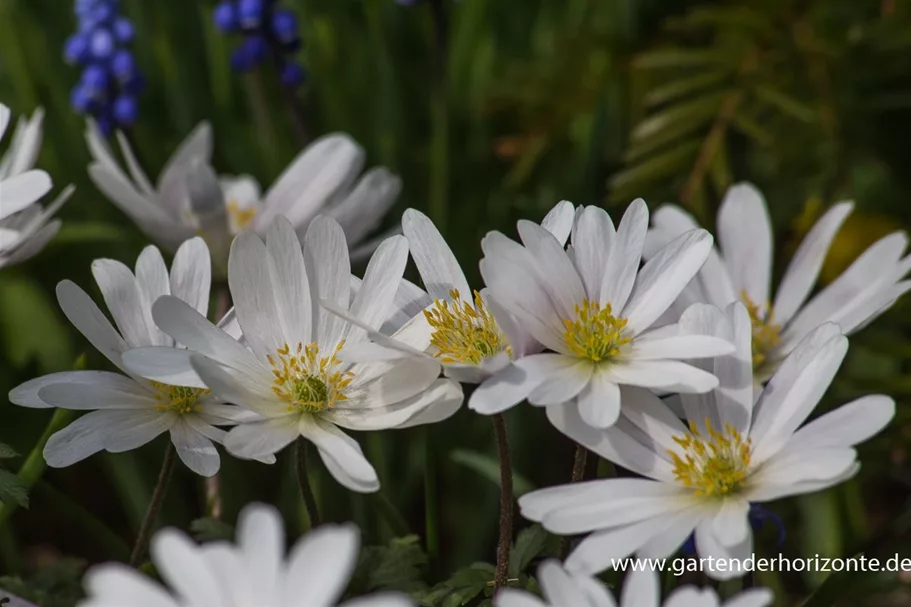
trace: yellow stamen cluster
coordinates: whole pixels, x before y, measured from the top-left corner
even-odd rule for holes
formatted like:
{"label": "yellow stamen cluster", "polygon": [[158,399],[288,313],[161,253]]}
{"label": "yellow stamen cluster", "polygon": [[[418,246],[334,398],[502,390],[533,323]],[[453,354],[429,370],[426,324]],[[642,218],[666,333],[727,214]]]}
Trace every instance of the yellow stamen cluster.
{"label": "yellow stamen cluster", "polygon": [[683,450],[682,456],[674,451],[668,450],[674,464],[674,472],[677,480],[687,487],[695,489],[696,495],[709,496],[725,496],[738,491],[746,478],[751,458],[751,440],[743,438],[740,432],[729,424],[725,424],[723,431],[715,430],[707,418],[706,423],[706,436],[701,433],[695,423],[689,422],[690,432],[683,436],[678,436],[673,439]]}
{"label": "yellow stamen cluster", "polygon": [[506,337],[500,329],[479,293],[475,290],[473,303],[461,300],[458,290],[453,289],[450,293],[452,301],[436,300],[432,308],[424,311],[425,317],[434,331],[431,337],[431,344],[436,349],[434,356],[447,363],[479,364],[483,360],[503,352],[512,353]]}
{"label": "yellow stamen cluster", "polygon": [[208,389],[180,386],[176,386],[153,381],[152,384],[156,391],[155,399],[158,401],[156,408],[162,411],[173,411],[179,414],[184,414],[196,412],[200,410],[199,401],[210,393]]}
{"label": "yellow stamen cluster", "polygon": [[753,302],[744,290],[741,297],[748,311],[752,327],[752,358],[754,371],[759,370],[767,361],[769,355],[777,344],[781,341],[781,326],[774,323],[774,311],[767,301],[765,307],[768,312],[763,313],[759,305]]}
{"label": "yellow stamen cluster", "polygon": [[352,371],[340,371],[341,363],[336,356],[344,343],[339,344],[329,356],[320,356],[318,343],[312,343],[306,346],[299,342],[294,349],[287,342],[273,355],[266,356],[272,367],[273,379],[272,391],[287,405],[289,411],[313,413],[332,407],[339,402],[346,400],[345,390],[355,377]]}
{"label": "yellow stamen cluster", "polygon": [[578,357],[589,359],[595,362],[600,362],[611,359],[617,356],[624,345],[630,342],[631,338],[623,335],[623,331],[627,324],[627,319],[613,316],[610,303],[603,308],[597,303],[586,299],[575,306],[576,319],[563,321],[565,329],[564,338],[568,348]]}
{"label": "yellow stamen cluster", "polygon": [[247,208],[242,208],[237,201],[232,199],[228,201],[226,207],[230,219],[232,231],[236,233],[241,231],[249,226],[257,214],[258,210],[256,206],[251,206]]}

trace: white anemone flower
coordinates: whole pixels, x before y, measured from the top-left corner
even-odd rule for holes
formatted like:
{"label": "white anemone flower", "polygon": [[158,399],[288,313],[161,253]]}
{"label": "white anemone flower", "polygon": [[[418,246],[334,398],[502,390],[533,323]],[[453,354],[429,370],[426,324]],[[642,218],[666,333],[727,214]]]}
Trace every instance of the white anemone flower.
{"label": "white anemone flower", "polygon": [[93,159],[88,171],[96,186],[154,241],[171,251],[190,236],[201,235],[207,240],[219,273],[223,271],[231,241],[242,229],[250,228],[262,234],[276,216],[288,217],[302,238],[312,218],[320,214],[330,215],[341,224],[351,245],[360,245],[393,205],[401,187],[400,180],[383,168],[374,168],[361,175],[365,158],[365,151],[348,135],[336,133],[319,138],[303,149],[265,194],[261,194],[259,184],[247,176],[218,179],[210,164],[213,143],[210,124],[202,122],[184,141],[168,162],[154,187],[137,161],[126,139],[120,132],[117,136],[128,174],[121,168],[94,123],[89,120],[86,137]]}
{"label": "white anemone flower", "polygon": [[[360,347],[346,347],[340,356],[345,360],[369,360],[373,357],[389,359],[411,356],[431,356],[441,364],[447,376],[464,383],[479,383],[516,359],[544,349],[528,332],[491,297],[486,289],[472,291],[456,258],[440,233],[427,216],[413,208],[403,214],[402,229],[427,292],[406,281],[401,284],[397,309],[398,323],[392,319],[386,325],[391,334],[390,338],[368,332],[373,342]],[[568,239],[572,225],[574,210],[571,203],[564,201],[554,207],[540,224],[563,243]]]}
{"label": "white anemone flower", "polygon": [[[376,491],[380,486],[375,470],[365,458],[357,442],[339,429],[378,430],[434,422],[454,414],[463,400],[459,384],[439,377],[440,366],[430,358],[351,364],[339,360],[338,353],[343,346],[365,340],[368,332],[319,307],[322,301],[353,316],[375,331],[390,315],[409,254],[406,239],[400,235],[389,238],[374,253],[353,299],[348,249],[342,227],[332,218],[319,217],[313,221],[301,245],[289,221],[279,216],[267,231],[265,242],[252,231],[244,231],[234,240],[229,261],[228,280],[238,321],[248,348],[227,337],[195,310],[175,297],[163,297],[153,306],[153,318],[164,331],[195,353],[189,359],[201,382],[223,398],[257,413],[262,419],[239,425],[230,431],[224,443],[231,453],[245,459],[273,455],[300,436],[314,443],[329,472],[345,487],[360,492]],[[171,377],[187,377],[186,362],[167,349],[147,349],[130,359],[131,369],[164,382]]]}
{"label": "white anemone flower", "polygon": [[673,554],[694,532],[695,546],[707,574],[720,580],[744,575],[743,563],[752,553],[753,538],[748,516],[751,505],[826,489],[852,477],[860,467],[854,447],[881,431],[894,416],[895,402],[880,394],[860,398],[804,424],[829,386],[846,354],[848,342],[834,323],[825,323],[809,334],[785,360],[755,402],[751,374],[751,325],[746,307],[738,302],[723,311],[706,304],[690,309],[680,321],[696,330],[728,336],[737,346],[734,354],[709,361],[721,383],[711,395],[681,395],[688,427],[647,389],[629,394],[630,403],[615,426],[601,432],[585,424],[576,407],[548,407],[548,417],[559,430],[593,452],[645,478],[613,478],[545,489],[527,494],[518,501],[524,516],[561,535],[589,534],[568,557],[565,565],[576,573],[597,573],[634,553],[641,558],[664,558]]}
{"label": "white anemone flower", "polygon": [[[60,220],[49,221],[74,191],[71,186],[64,190],[53,203],[45,208],[36,202],[52,188],[52,180],[46,172],[32,169],[41,148],[43,111],[39,108],[30,119],[20,118],[8,150],[0,159],[0,268],[25,261],[41,251],[58,232],[61,226]],[[2,140],[11,118],[11,112],[7,106],[0,104],[0,140]]]}
{"label": "white anemone flower", "polygon": [[126,375],[105,371],[73,371],[50,374],[24,383],[10,391],[9,400],[18,405],[35,408],[57,407],[91,411],[52,436],[45,447],[44,456],[51,467],[66,467],[103,450],[114,453],[136,449],[167,431],[179,457],[195,473],[208,477],[219,471],[220,459],[212,441],[221,442],[226,432],[214,426],[234,424],[248,415],[244,410],[224,403],[204,387],[150,381],[131,372],[123,363],[122,356],[128,349],[153,345],[174,347],[173,340],[157,328],[152,319],[151,308],[156,298],[169,294],[204,314],[209,304],[210,262],[208,251],[202,238],[193,238],[179,247],[169,274],[159,250],[153,246],[145,248],[136,263],[135,276],[126,265],[110,259],[97,259],[92,266],[93,274],[116,325],[116,330],[89,296],[75,284],[65,280],[57,285],[57,297],[64,314],[95,348]]}
{"label": "white anemone flower", "polygon": [[[308,532],[285,555],[285,534],[281,517],[273,507],[254,503],[243,510],[239,518],[236,543],[218,542],[198,545],[177,529],[166,529],[156,533],[151,543],[152,561],[167,588],[150,580],[147,575],[121,564],[105,564],[91,568],[83,580],[88,596],[78,607],[122,607],[127,604],[164,607],[334,607],[345,590],[357,562],[360,534],[354,525],[325,525]],[[340,607],[413,607],[414,603],[405,596],[393,593],[383,593],[342,602]]]}
{"label": "white anemone flower", "polygon": [[700,393],[711,390],[719,383],[712,374],[681,361],[728,353],[734,346],[714,336],[688,334],[672,326],[650,331],[652,324],[663,314],[702,265],[711,248],[712,238],[705,230],[693,230],[673,241],[640,270],[639,264],[648,224],[648,210],[641,198],[630,205],[616,231],[605,210],[588,206],[577,212],[569,251],[547,230],[532,222],[520,221],[517,227],[524,246],[495,231],[482,240],[481,271],[492,297],[538,341],[553,352],[534,354],[520,358],[480,385],[469,401],[470,408],[485,414],[497,413],[527,398],[531,404],[543,406],[578,401],[582,418],[594,427],[607,428],[616,421],[621,409],[621,385]]}
{"label": "white anemone flower", "polygon": [[769,589],[755,588],[744,591],[722,602],[714,589],[685,586],[674,589],[662,603],[659,574],[653,571],[632,571],[627,575],[618,602],[602,582],[592,577],[568,571],[553,559],[540,564],[538,571],[538,580],[544,596],[543,600],[527,592],[515,589],[504,589],[494,597],[494,607],[769,607],[775,597]]}
{"label": "white anemone flower", "polygon": [[[807,334],[824,322],[836,322],[846,336],[859,330],[894,304],[897,299],[911,288],[911,280],[901,280],[911,269],[911,255],[903,255],[908,243],[907,234],[899,231],[883,238],[871,246],[839,277],[808,301],[832,241],[854,205],[848,202],[837,204],[818,220],[798,248],[771,299],[774,236],[765,200],[757,189],[748,184],[738,184],[729,189],[718,211],[717,226],[719,250],[713,249],[700,273],[681,296],[677,312],[694,302],[706,302],[722,308],[735,301],[743,301],[750,313],[753,329],[753,362],[758,382],[767,380],[781,362]],[[698,227],[692,216],[675,205],[665,205],[654,212],[646,248],[646,258],[679,234]]]}

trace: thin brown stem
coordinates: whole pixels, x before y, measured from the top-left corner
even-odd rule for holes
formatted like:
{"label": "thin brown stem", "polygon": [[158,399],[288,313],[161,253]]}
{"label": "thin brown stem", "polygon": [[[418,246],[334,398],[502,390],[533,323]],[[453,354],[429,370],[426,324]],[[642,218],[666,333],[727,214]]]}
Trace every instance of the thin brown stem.
{"label": "thin brown stem", "polygon": [[172,443],[169,439],[168,441],[162,465],[146,514],[142,522],[129,562],[130,566],[135,568],[139,566],[148,546],[150,537],[165,497],[170,480],[173,474],[176,452]]}
{"label": "thin brown stem", "polygon": [[[588,451],[583,445],[577,445],[574,460],[571,479],[570,483],[576,483],[581,482],[584,478]],[[561,541],[561,558],[565,560],[571,548],[571,543],[569,537],[564,537]]]}
{"label": "thin brown stem", "polygon": [[496,590],[507,586],[513,519],[513,482],[505,417],[501,414],[495,414],[493,418],[494,428],[500,463],[500,479],[501,483],[500,496],[500,507],[499,534],[494,585]]}
{"label": "thin brown stem", "polygon": [[314,493],[310,484],[307,465],[307,445],[306,441],[303,437],[299,437],[295,445],[296,457],[296,468],[299,487],[310,521],[311,528],[320,524],[320,516]]}

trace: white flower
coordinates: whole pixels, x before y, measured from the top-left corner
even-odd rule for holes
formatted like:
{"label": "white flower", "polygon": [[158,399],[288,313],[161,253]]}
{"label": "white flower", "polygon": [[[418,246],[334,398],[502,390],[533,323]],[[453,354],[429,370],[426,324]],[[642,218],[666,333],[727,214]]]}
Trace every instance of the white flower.
{"label": "white flower", "polygon": [[201,123],[187,138],[171,158],[154,187],[138,164],[128,143],[121,133],[116,134],[130,175],[121,169],[93,122],[89,121],[86,138],[94,161],[89,168],[91,178],[101,191],[127,214],[151,239],[172,251],[186,239],[198,234],[208,241],[218,272],[222,271],[233,236],[247,227],[262,234],[276,216],[286,215],[302,237],[313,217],[321,213],[331,216],[341,224],[352,247],[361,242],[378,224],[394,202],[400,189],[400,180],[382,168],[373,169],[358,178],[364,164],[364,150],[345,134],[330,134],[311,143],[290,164],[265,195],[261,195],[259,185],[250,177],[218,179],[211,167],[212,133],[208,123]]}
{"label": "white flower", "polygon": [[117,453],[138,448],[167,431],[179,457],[194,472],[206,476],[214,475],[219,467],[219,456],[211,441],[223,441],[225,432],[213,426],[232,424],[245,417],[246,411],[226,404],[201,387],[149,381],[133,373],[123,365],[122,355],[131,348],[153,345],[173,347],[174,341],[158,329],[152,321],[151,308],[156,298],[170,294],[203,313],[209,304],[210,264],[208,251],[202,239],[194,238],[178,248],[170,275],[159,251],[153,246],[146,247],[137,260],[135,275],[125,265],[110,259],[96,260],[92,266],[93,274],[117,327],[116,331],[103,313],[83,290],[70,281],[62,281],[57,288],[58,301],[65,315],[91,344],[126,375],[104,371],[75,371],[56,373],[33,379],[13,389],[9,395],[10,401],[21,406],[36,408],[58,407],[77,410],[93,410],[51,437],[43,453],[51,467],[68,466],[102,450]]}
{"label": "white flower", "polygon": [[[808,333],[824,322],[836,322],[847,336],[860,329],[889,308],[900,296],[911,288],[911,281],[902,279],[911,269],[911,254],[901,258],[909,240],[903,232],[893,233],[869,247],[843,274],[807,302],[832,241],[854,205],[846,202],[835,205],[814,225],[794,255],[772,299],[770,290],[774,236],[765,202],[761,194],[750,184],[738,184],[729,189],[719,209],[717,220],[719,250],[713,249],[701,272],[682,295],[677,313],[693,302],[706,302],[722,308],[735,301],[742,301],[747,305],[753,325],[753,362],[759,382],[768,379],[780,363]],[[667,205],[655,211],[646,249],[646,257],[681,233],[697,227],[695,220],[678,206]]]}
{"label": "white flower", "polygon": [[[368,332],[374,343],[346,348],[339,356],[344,360],[369,360],[373,357],[391,358],[411,356],[431,356],[441,363],[447,376],[465,383],[479,383],[517,358],[539,351],[543,348],[518,322],[490,297],[487,290],[472,291],[455,256],[429,218],[415,209],[407,209],[403,215],[402,224],[403,231],[427,292],[406,281],[401,285],[396,315],[386,326],[391,334],[391,339]],[[573,220],[573,206],[565,201],[555,206],[540,224],[564,244],[569,235]]]}
{"label": "white flower", "polygon": [[[359,533],[354,525],[326,525],[311,531],[295,544],[286,559],[284,530],[280,514],[270,506],[255,504],[243,509],[239,519],[236,544],[221,542],[198,545],[180,531],[169,528],[156,533],[151,544],[152,562],[170,591],[138,571],[119,564],[107,564],[94,567],[87,573],[84,582],[88,596],[78,607],[123,607],[128,604],[164,607],[334,607],[344,591],[356,565],[359,545]],[[413,602],[399,594],[385,593],[344,602],[343,607],[413,607]]]}
{"label": "white flower", "polygon": [[658,574],[652,571],[632,571],[626,577],[618,603],[609,591],[598,579],[566,570],[558,562],[551,560],[541,564],[538,570],[538,580],[544,596],[544,601],[524,591],[506,588],[494,597],[494,607],[662,607],[745,607],[769,607],[774,597],[769,589],[754,588],[740,593],[722,603],[714,589],[710,588],[699,589],[694,586],[679,587],[672,591],[662,604],[660,594],[660,580]]}
{"label": "white flower", "polygon": [[621,409],[621,385],[671,389],[681,392],[705,392],[717,386],[717,379],[708,372],[680,361],[731,352],[732,346],[718,337],[687,334],[673,326],[650,331],[651,324],[670,306],[703,263],[711,247],[711,237],[705,230],[694,230],[673,241],[639,271],[639,264],[648,222],[648,210],[641,198],[630,205],[616,231],[605,210],[588,206],[577,213],[569,253],[549,231],[529,221],[519,221],[518,228],[524,247],[495,231],[484,237],[481,272],[493,298],[551,353],[533,354],[519,359],[477,387],[468,406],[484,414],[497,413],[527,398],[530,403],[544,406],[578,400],[583,419],[594,427],[608,427],[616,421]]}
{"label": "white flower", "polygon": [[[39,252],[59,231],[61,224],[60,220],[48,221],[73,192],[73,188],[69,187],[46,209],[35,203],[52,188],[52,180],[46,172],[32,169],[41,148],[43,111],[38,109],[30,119],[20,119],[8,150],[0,159],[0,268],[27,260]],[[2,140],[11,118],[11,112],[7,106],[0,104],[0,140]]]}
{"label": "white flower", "polygon": [[[825,489],[852,477],[860,467],[853,446],[880,432],[894,416],[894,400],[881,395],[863,397],[803,425],[832,381],[846,353],[848,343],[835,324],[826,322],[805,338],[786,359],[754,403],[751,372],[750,318],[744,305],[735,302],[723,312],[707,304],[690,308],[680,321],[690,329],[727,336],[736,344],[736,353],[709,361],[721,384],[710,396],[680,395],[689,424],[688,428],[656,396],[645,390],[633,391],[617,425],[601,432],[586,425],[575,407],[548,407],[548,417],[559,430],[602,457],[647,478],[614,478],[546,489],[527,494],[519,500],[523,515],[557,534],[592,533],[567,557],[566,566],[575,572],[592,573],[612,567],[612,560],[634,554],[646,558],[664,558],[674,553],[695,530],[695,547],[701,557],[746,559],[752,553],[752,532],[748,519],[749,505]],[[720,579],[742,575],[743,568],[724,564],[706,572]]]}
{"label": "white flower", "polygon": [[[407,261],[408,249],[404,236],[392,236],[373,255],[353,300],[348,250],[342,228],[332,218],[316,217],[305,236],[303,250],[288,219],[279,217],[267,231],[265,243],[252,231],[241,232],[232,246],[228,270],[228,279],[238,321],[249,349],[226,337],[200,314],[175,297],[161,297],[152,309],[158,326],[195,353],[190,360],[202,383],[226,400],[248,408],[263,419],[236,426],[224,441],[230,453],[246,459],[273,455],[301,435],[315,444],[330,473],[345,487],[366,493],[380,488],[376,472],[364,456],[357,442],[339,429],[376,430],[438,421],[454,413],[462,402],[461,387],[451,380],[439,379],[439,364],[426,358],[347,365],[336,357],[345,342],[355,344],[367,338],[365,331],[320,308],[323,299],[375,329],[388,318]],[[131,358],[131,367],[146,376],[164,380],[172,375],[187,376],[180,360],[166,361],[147,348],[146,355]]]}

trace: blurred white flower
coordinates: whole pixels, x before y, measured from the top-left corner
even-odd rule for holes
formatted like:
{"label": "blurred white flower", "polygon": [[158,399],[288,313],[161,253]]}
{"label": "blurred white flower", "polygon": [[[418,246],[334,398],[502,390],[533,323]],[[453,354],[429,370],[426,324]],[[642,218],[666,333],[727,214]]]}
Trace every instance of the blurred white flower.
{"label": "blurred white flower", "polygon": [[[39,108],[30,119],[20,118],[8,150],[0,159],[0,268],[24,261],[41,251],[60,229],[60,220],[48,221],[73,192],[73,186],[67,187],[47,209],[36,202],[52,189],[52,180],[46,172],[32,169],[41,148],[43,111]],[[11,119],[11,112],[7,106],[0,104],[0,140],[2,140]]]}
{"label": "blurred white flower", "polygon": [[400,190],[400,180],[383,168],[372,169],[360,176],[365,157],[364,150],[349,136],[336,133],[315,140],[298,155],[263,196],[256,181],[247,176],[218,178],[210,165],[213,144],[210,124],[203,122],[188,136],[168,162],[154,187],[138,163],[125,136],[116,134],[129,174],[123,171],[93,121],[88,121],[86,139],[93,158],[89,173],[96,186],[154,241],[172,251],[187,238],[199,235],[208,241],[218,273],[223,272],[232,237],[247,227],[262,234],[275,217],[282,215],[288,218],[302,238],[314,216],[323,214],[333,217],[341,224],[351,245],[358,245],[374,230],[393,204]]}
{"label": "blurred white flower", "polygon": [[[837,279],[808,301],[829,248],[841,225],[853,208],[853,204],[845,202],[835,205],[815,224],[797,250],[771,300],[770,286],[773,262],[774,235],[765,201],[760,192],[750,184],[738,184],[729,189],[718,211],[717,224],[719,250],[713,248],[702,270],[683,293],[676,307],[677,314],[693,302],[706,302],[722,308],[735,301],[743,301],[749,310],[753,327],[753,360],[757,381],[767,381],[781,362],[807,334],[824,322],[836,322],[847,336],[862,328],[893,305],[898,298],[911,288],[911,280],[901,280],[911,269],[911,255],[902,257],[909,241],[905,232],[895,232],[872,245]],[[680,234],[698,227],[691,215],[675,205],[665,205],[653,214],[645,256],[654,255],[658,249]]]}
{"label": "blurred white flower", "polygon": [[691,586],[679,587],[672,591],[662,604],[659,574],[653,571],[633,571],[627,574],[618,603],[602,582],[592,577],[566,571],[557,561],[549,560],[539,565],[538,578],[544,600],[524,591],[506,588],[496,595],[493,601],[495,607],[663,607],[735,607],[769,607],[774,597],[770,590],[762,588],[749,589],[722,602],[714,589]]}
{"label": "blurred white flower", "polygon": [[[479,383],[517,358],[540,351],[542,347],[518,322],[490,297],[486,289],[472,291],[454,254],[430,219],[418,211],[409,208],[403,215],[402,224],[403,231],[427,292],[407,282],[402,284],[396,316],[403,321],[392,327],[391,338],[369,332],[372,343],[362,342],[361,347],[346,347],[339,355],[344,361],[369,360],[377,357],[389,360],[411,356],[431,356],[441,363],[447,376],[465,383]],[[555,206],[540,224],[557,237],[564,244],[572,227],[574,210],[571,203],[564,201]]]}
{"label": "blurred white flower", "polygon": [[197,474],[210,476],[219,470],[220,459],[212,441],[222,442],[225,432],[214,426],[233,424],[249,415],[245,410],[227,404],[199,386],[149,381],[133,373],[123,365],[122,355],[131,348],[154,345],[174,348],[174,341],[155,326],[151,313],[152,304],[158,297],[170,294],[205,314],[209,301],[210,277],[209,253],[203,240],[195,237],[179,247],[169,274],[159,250],[153,246],[145,248],[136,263],[135,276],[126,265],[110,259],[97,259],[92,266],[93,274],[117,327],[116,331],[103,313],[83,290],[68,280],[59,283],[57,289],[58,301],[65,315],[91,344],[126,375],[104,371],[73,371],[50,374],[21,384],[9,393],[9,400],[15,404],[33,408],[58,407],[77,410],[92,410],[50,438],[43,453],[51,467],[65,467],[103,450],[115,453],[136,449],[167,431],[180,459]]}
{"label": "blurred white flower", "polygon": [[[190,361],[199,378],[198,387],[208,387],[222,398],[256,412],[262,419],[236,426],[224,441],[230,453],[243,458],[262,458],[276,453],[301,436],[314,443],[330,473],[344,486],[359,492],[376,491],[380,486],[375,470],[365,458],[357,442],[339,429],[376,430],[436,422],[453,414],[463,401],[459,384],[439,377],[440,365],[430,358],[348,364],[336,356],[345,343],[355,344],[366,339],[368,332],[319,307],[324,301],[375,330],[390,316],[409,253],[405,237],[395,235],[379,245],[353,298],[349,257],[343,229],[335,220],[320,216],[311,223],[302,246],[288,220],[279,216],[267,231],[265,242],[252,231],[243,231],[232,243],[227,278],[235,306],[236,317],[248,347],[243,347],[207,321],[199,312],[173,296],[158,299],[151,312],[159,327],[194,352]],[[186,377],[186,361],[161,348],[131,352],[130,367],[145,376],[164,382],[175,376]]]}
{"label": "blurred white flower", "polygon": [[[360,534],[354,525],[326,525],[309,532],[294,545],[286,558],[285,534],[280,514],[270,506],[255,504],[242,510],[238,523],[236,544],[220,541],[199,546],[179,530],[165,529],[155,535],[151,544],[152,560],[167,589],[138,571],[119,564],[106,564],[94,567],[87,573],[84,582],[88,596],[78,607],[122,607],[126,605],[143,605],[164,607],[334,607],[347,586],[357,561]],[[342,607],[413,607],[414,603],[405,596],[393,593],[384,593],[344,602]]]}
{"label": "blurred white flower", "polygon": [[547,230],[527,220],[518,223],[522,245],[495,231],[482,240],[481,272],[493,299],[517,319],[517,323],[553,352],[529,355],[519,359],[482,383],[470,398],[469,407],[484,414],[495,414],[526,399],[533,405],[545,406],[578,401],[582,419],[592,426],[607,428],[617,420],[621,410],[621,385],[700,393],[709,391],[719,383],[713,375],[681,359],[697,359],[731,352],[732,345],[714,336],[688,334],[673,326],[650,330],[654,322],[662,315],[701,267],[711,248],[712,238],[705,230],[692,230],[668,244],[653,260],[638,269],[648,223],[648,209],[641,199],[631,203],[617,230],[605,210],[589,206],[577,212],[569,251]]}
{"label": "blurred white flower", "polygon": [[[758,398],[754,400],[751,366],[751,326],[746,306],[737,302],[722,312],[710,304],[694,304],[679,321],[691,331],[722,336],[736,343],[735,353],[704,362],[719,377],[720,385],[711,395],[680,395],[688,427],[663,403],[647,390],[633,390],[617,424],[603,432],[586,425],[577,407],[548,407],[547,416],[559,430],[593,452],[645,478],[613,478],[539,490],[525,495],[518,501],[524,516],[563,536],[590,533],[566,559],[567,568],[578,573],[594,573],[610,568],[613,561],[635,553],[641,558],[663,558],[672,555],[695,530],[695,550],[704,558],[745,560],[752,554],[753,537],[748,517],[750,505],[825,489],[851,478],[860,467],[854,446],[880,432],[894,416],[895,402],[882,394],[860,398],[803,425],[829,386],[846,354],[848,342],[834,323],[825,323],[809,334],[784,361]],[[742,568],[722,564],[705,572],[714,578],[725,579],[745,574]]]}

